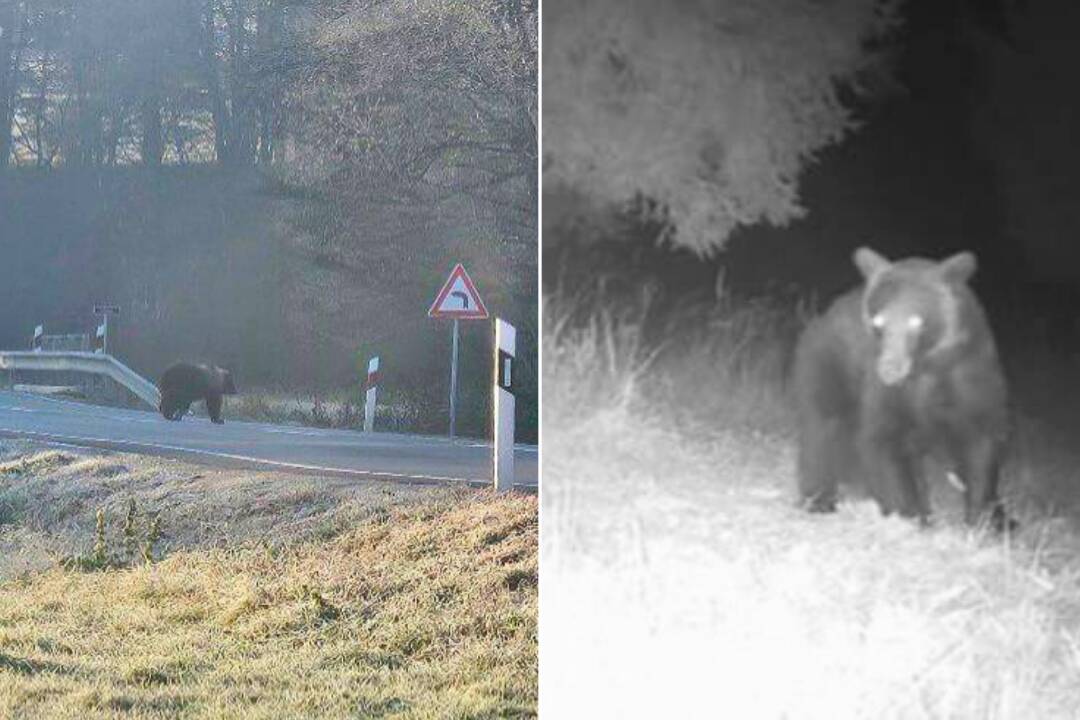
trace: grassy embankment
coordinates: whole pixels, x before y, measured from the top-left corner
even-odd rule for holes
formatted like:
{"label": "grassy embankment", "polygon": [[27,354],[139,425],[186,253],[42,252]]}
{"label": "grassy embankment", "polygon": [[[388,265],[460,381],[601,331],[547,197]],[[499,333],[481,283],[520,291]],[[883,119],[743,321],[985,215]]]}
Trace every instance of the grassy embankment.
{"label": "grassy embankment", "polygon": [[548,322],[544,345],[544,596],[541,629],[542,710],[554,716],[693,717],[706,707],[714,718],[1075,718],[1080,707],[1080,552],[1077,515],[1080,473],[1070,448],[1052,441],[1048,424],[1024,419],[1005,485],[1013,509],[1024,524],[1019,534],[1004,538],[966,527],[958,520],[959,498],[944,482],[934,486],[937,520],[929,530],[898,518],[882,518],[869,500],[848,499],[835,515],[808,515],[794,506],[792,426],[781,378],[792,332],[783,317],[761,308],[728,309],[712,316],[704,338],[671,337],[665,349],[645,349],[636,324],[597,319],[582,329]]}
{"label": "grassy embankment", "polygon": [[[336,488],[356,501],[344,514],[329,513],[335,492],[306,486],[298,496],[296,479],[193,467],[174,461],[154,461],[145,468],[132,456],[79,458],[52,451],[9,458],[0,468],[6,511],[0,519],[0,544],[63,527],[84,533],[86,556],[68,567],[104,566],[96,571],[65,569],[62,563],[0,582],[0,718],[352,717],[455,718],[532,717],[536,708],[537,499],[438,489]],[[124,561],[123,498],[139,492],[140,510],[164,509],[161,546],[184,547],[153,563]],[[109,508],[104,564],[94,562],[92,509],[87,500]],[[139,546],[145,541],[144,515],[136,522]],[[222,542],[230,531],[254,539]],[[77,488],[67,503],[63,486]],[[214,496],[217,483],[228,488]]]}

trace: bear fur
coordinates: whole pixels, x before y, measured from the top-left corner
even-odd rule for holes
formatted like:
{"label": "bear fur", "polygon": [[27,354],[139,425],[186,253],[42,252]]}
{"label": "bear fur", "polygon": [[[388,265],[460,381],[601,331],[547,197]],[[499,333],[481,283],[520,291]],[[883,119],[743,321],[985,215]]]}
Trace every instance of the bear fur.
{"label": "bear fur", "polygon": [[968,284],[977,267],[974,254],[965,251],[938,262],[915,258],[892,262],[866,247],[857,249],[853,259],[865,282],[833,302],[827,311],[805,327],[796,347],[793,376],[799,434],[797,470],[800,500],[812,511],[834,511],[839,483],[865,487],[885,515],[895,512],[927,523],[930,513],[926,466],[931,459],[963,488],[966,521],[972,524],[987,516],[1000,529],[1007,523],[998,493],[1000,473],[1009,433],[1006,385],[994,340],[983,310]]}
{"label": "bear fur", "polygon": [[237,393],[230,371],[212,365],[183,362],[175,362],[162,373],[158,385],[161,395],[159,410],[166,419],[179,421],[195,401],[204,399],[209,416],[213,423],[224,424],[221,414],[223,395],[232,395]]}

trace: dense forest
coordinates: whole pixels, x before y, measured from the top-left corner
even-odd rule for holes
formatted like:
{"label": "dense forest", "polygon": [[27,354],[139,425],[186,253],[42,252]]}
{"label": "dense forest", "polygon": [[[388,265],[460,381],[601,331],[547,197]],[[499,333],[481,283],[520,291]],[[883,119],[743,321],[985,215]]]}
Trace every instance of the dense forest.
{"label": "dense forest", "polygon": [[[426,309],[455,261],[465,263],[491,311],[521,328],[522,424],[535,429],[537,166],[537,7],[528,0],[305,0],[28,0],[0,2],[0,301],[0,347],[23,347],[37,322],[56,332],[83,332],[93,325],[92,303],[113,301],[122,307],[115,346],[122,357],[149,376],[179,355],[230,364],[246,385],[315,390],[356,384],[367,355],[382,354],[386,379],[445,404],[450,327],[426,317]],[[475,391],[476,429],[483,428],[482,388],[489,380],[490,326],[473,322],[464,328],[462,395]]]}

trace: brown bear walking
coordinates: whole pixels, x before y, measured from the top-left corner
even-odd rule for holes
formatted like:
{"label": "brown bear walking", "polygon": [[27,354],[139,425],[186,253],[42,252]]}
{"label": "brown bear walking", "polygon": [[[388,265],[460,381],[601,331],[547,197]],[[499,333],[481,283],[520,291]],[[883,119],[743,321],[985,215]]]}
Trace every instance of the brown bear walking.
{"label": "brown bear walking", "polygon": [[223,395],[237,393],[230,371],[212,365],[177,362],[168,367],[162,374],[158,384],[161,395],[159,408],[163,416],[170,420],[179,421],[189,409],[191,404],[198,400],[205,400],[207,411],[213,423],[224,423],[221,414]]}
{"label": "brown bear walking", "polygon": [[967,283],[977,267],[974,255],[964,251],[939,263],[917,258],[891,262],[868,248],[858,248],[853,257],[865,284],[835,300],[826,313],[806,326],[796,349],[794,377],[799,429],[798,484],[801,499],[812,511],[834,511],[839,483],[863,483],[885,514],[896,512],[926,522],[931,511],[923,461],[932,456],[958,477],[964,487],[966,520],[972,524],[987,514],[999,529],[1007,523],[997,490],[1008,433],[1007,391],[995,344],[983,311]]}

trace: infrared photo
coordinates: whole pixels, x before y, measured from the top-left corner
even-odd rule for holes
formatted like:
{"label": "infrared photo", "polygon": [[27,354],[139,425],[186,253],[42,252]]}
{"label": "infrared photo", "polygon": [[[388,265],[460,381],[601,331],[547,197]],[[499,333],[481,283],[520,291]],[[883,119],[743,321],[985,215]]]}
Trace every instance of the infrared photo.
{"label": "infrared photo", "polygon": [[537,715],[539,555],[539,5],[537,0],[0,0],[0,718],[525,718]]}
{"label": "infrared photo", "polygon": [[899,718],[1075,718],[1080,704],[1080,431],[1080,76],[1080,5],[1067,0],[688,0],[684,2],[549,0],[543,6],[542,278],[543,576],[540,622],[540,712],[550,717]]}

